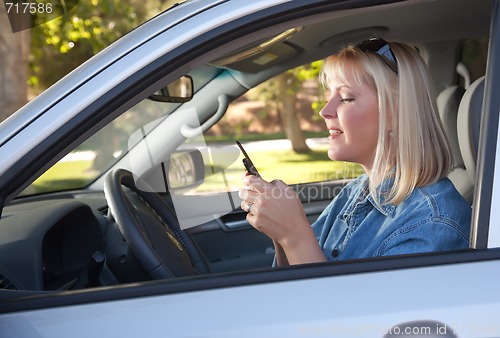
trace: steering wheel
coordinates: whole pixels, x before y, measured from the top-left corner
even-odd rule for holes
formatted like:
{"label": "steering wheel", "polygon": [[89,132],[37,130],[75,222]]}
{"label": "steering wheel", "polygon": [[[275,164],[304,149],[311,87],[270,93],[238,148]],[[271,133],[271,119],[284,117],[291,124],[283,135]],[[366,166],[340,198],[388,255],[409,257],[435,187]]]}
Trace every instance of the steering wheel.
{"label": "steering wheel", "polygon": [[[114,219],[123,238],[142,266],[153,279],[160,279],[209,273],[210,269],[201,251],[188,233],[181,229],[174,211],[153,189],[145,188],[149,191],[138,188],[130,171],[123,169],[115,169],[106,176],[104,191],[111,215]],[[146,188],[146,183],[142,180],[140,185],[144,184]]]}

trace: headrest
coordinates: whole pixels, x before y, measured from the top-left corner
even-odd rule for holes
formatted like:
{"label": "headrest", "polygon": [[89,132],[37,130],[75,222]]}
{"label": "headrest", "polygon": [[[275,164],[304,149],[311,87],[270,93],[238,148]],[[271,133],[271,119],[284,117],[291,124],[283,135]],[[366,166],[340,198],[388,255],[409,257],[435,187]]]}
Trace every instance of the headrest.
{"label": "headrest", "polygon": [[457,133],[457,118],[459,106],[462,98],[465,92],[464,88],[456,86],[448,87],[437,96],[437,103],[438,109],[443,126],[452,151],[454,162],[454,168],[461,167],[463,169],[464,165],[459,145]]}
{"label": "headrest", "polygon": [[478,149],[480,128],[484,89],[484,75],[472,83],[463,96],[459,107],[457,121],[457,133],[460,149],[465,166],[465,167],[472,182],[475,182],[475,173],[477,153]]}

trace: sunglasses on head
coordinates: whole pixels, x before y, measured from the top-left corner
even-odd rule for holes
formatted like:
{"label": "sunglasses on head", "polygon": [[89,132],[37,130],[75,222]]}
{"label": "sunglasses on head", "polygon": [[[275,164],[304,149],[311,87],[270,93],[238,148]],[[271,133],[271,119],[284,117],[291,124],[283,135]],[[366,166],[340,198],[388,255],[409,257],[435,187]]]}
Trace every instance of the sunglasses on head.
{"label": "sunglasses on head", "polygon": [[380,38],[369,38],[371,39],[359,43],[356,47],[360,49],[364,52],[372,52],[378,54],[391,69],[396,73],[398,73],[398,67],[396,58],[389,45],[386,41]]}

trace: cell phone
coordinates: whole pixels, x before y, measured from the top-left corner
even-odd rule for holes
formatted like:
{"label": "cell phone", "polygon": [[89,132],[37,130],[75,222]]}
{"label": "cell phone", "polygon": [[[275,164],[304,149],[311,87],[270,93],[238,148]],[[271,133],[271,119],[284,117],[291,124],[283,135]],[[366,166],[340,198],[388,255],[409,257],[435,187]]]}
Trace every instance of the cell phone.
{"label": "cell phone", "polygon": [[236,142],[242,153],[244,155],[243,164],[249,174],[254,175],[260,177],[260,175],[258,171],[255,167],[253,163],[248,155],[242,145],[239,141],[236,141]]}

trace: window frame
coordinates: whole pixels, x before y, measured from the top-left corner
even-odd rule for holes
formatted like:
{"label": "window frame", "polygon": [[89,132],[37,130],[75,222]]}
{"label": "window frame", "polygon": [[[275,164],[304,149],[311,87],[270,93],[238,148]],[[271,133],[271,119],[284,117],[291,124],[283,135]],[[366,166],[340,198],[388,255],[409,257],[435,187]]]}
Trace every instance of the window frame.
{"label": "window frame", "polygon": [[[500,161],[497,161],[496,153],[500,150],[500,144],[498,144],[499,122],[500,98],[496,93],[500,87],[500,62],[494,62],[500,58],[500,1],[496,0],[492,9],[487,65],[485,77],[485,89],[483,101],[480,135],[476,165],[476,177],[472,218],[470,246],[475,249],[486,249],[500,246],[500,241],[492,237],[500,232],[500,225],[498,208],[493,208],[493,204],[497,201],[500,190],[498,179],[500,175]],[[497,178],[495,181],[495,173],[497,173]]]}

